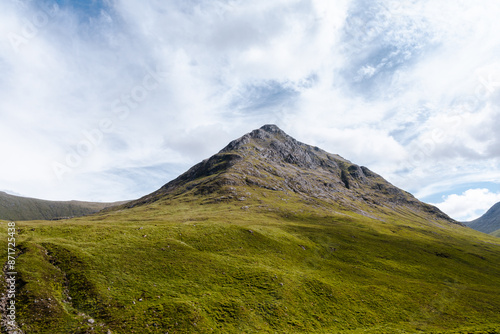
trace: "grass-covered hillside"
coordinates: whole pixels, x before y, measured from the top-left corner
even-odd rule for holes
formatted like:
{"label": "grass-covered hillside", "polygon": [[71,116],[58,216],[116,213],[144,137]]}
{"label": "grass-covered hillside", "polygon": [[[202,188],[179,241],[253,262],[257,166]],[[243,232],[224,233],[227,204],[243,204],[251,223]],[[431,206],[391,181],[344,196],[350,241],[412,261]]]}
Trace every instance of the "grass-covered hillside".
{"label": "grass-covered hillside", "polygon": [[[248,187],[232,190],[246,194],[245,198],[214,203],[212,198],[194,197],[189,194],[132,209],[63,221],[17,222],[20,255],[17,260],[18,282],[18,323],[26,333],[361,333],[500,333],[500,240],[455,224],[412,214],[380,214],[378,218],[370,218],[334,207],[319,200],[307,202],[293,194],[286,196],[278,192]],[[2,223],[2,234],[6,234],[6,223]]]}
{"label": "grass-covered hillside", "polygon": [[82,216],[94,213],[106,208],[121,203],[100,203],[76,201],[50,201],[10,195],[0,191],[0,219],[13,220],[34,220],[47,219],[45,220]]}
{"label": "grass-covered hillside", "polygon": [[[454,221],[436,208],[420,202],[410,194],[395,187],[367,168],[355,165],[340,157],[296,141],[274,126],[265,126],[231,143],[219,153],[195,166],[157,191],[136,201],[90,216],[61,221],[17,221],[17,323],[25,333],[293,333],[500,333],[500,239],[473,230]],[[3,243],[7,242],[7,222],[2,225]]]}

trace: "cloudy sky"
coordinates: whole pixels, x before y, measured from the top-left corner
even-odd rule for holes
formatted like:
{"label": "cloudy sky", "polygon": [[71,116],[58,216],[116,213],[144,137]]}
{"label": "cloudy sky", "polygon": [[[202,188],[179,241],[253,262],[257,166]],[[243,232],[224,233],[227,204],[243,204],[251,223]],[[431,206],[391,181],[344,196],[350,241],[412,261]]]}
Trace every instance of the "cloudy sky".
{"label": "cloudy sky", "polygon": [[0,190],[25,196],[57,200],[75,199],[97,201],[110,201],[136,198],[157,189],[197,162],[217,152],[231,140],[267,123],[274,123],[299,140],[339,154],[357,164],[364,165],[426,202],[434,203],[457,220],[476,218],[500,199],[500,19],[499,0],[416,0],[412,1],[342,0],[140,0],[1,0],[0,5],[0,147]]}

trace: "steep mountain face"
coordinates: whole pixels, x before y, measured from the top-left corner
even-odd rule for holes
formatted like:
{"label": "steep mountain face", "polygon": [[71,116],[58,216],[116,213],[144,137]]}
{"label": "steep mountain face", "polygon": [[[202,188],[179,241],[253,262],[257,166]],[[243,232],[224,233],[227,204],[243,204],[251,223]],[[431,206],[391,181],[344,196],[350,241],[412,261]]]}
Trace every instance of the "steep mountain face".
{"label": "steep mountain face", "polygon": [[319,148],[304,144],[289,136],[275,125],[266,125],[233,141],[218,153],[196,165],[180,176],[153,193],[126,205],[130,207],[154,202],[167,197],[175,197],[193,190],[195,195],[207,195],[217,199],[231,200],[245,196],[245,192],[238,192],[239,188],[260,188],[288,194],[294,194],[306,200],[316,199],[369,215],[366,211],[387,210],[406,210],[418,215],[428,215],[451,222],[455,222],[437,208],[419,201],[410,194],[394,186],[366,167],[356,165],[338,155],[329,153]]}
{"label": "steep mountain face", "polygon": [[109,207],[116,205],[123,204],[123,202],[111,203],[100,203],[76,201],[50,201],[10,195],[0,191],[0,219],[11,220],[48,220],[82,216],[92,214]]}
{"label": "steep mountain face", "polygon": [[486,233],[491,233],[500,230],[500,201],[487,211],[484,215],[479,218],[468,223],[466,225],[478,231]]}

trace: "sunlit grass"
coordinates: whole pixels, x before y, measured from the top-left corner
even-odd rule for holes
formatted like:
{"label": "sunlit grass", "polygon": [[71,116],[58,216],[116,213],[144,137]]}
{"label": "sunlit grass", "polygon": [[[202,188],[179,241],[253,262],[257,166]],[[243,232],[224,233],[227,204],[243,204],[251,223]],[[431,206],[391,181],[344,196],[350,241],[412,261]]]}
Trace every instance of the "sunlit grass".
{"label": "sunlit grass", "polygon": [[19,322],[27,333],[141,333],[468,333],[498,333],[500,327],[500,240],[450,223],[408,213],[388,210],[376,218],[370,218],[318,200],[314,203],[305,201],[297,195],[250,188],[237,190],[250,193],[244,200],[215,201],[215,197],[193,197],[188,194],[128,210],[109,212],[95,216],[55,222],[40,221],[18,222],[20,247],[23,253],[18,259],[19,283]]}

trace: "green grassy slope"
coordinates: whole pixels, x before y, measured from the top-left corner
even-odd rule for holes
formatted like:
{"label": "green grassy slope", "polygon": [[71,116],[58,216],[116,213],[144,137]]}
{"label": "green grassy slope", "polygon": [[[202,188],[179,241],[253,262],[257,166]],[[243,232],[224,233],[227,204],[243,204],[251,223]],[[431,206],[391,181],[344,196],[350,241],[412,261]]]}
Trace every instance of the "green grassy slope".
{"label": "green grassy slope", "polygon": [[15,196],[0,192],[0,219],[19,220],[28,220],[53,219],[82,216],[94,213],[113,205],[117,205],[124,202],[112,203],[100,203],[76,201],[51,201]]}
{"label": "green grassy slope", "polygon": [[[19,273],[18,320],[25,333],[200,333],[500,333],[500,240],[444,220],[437,220],[420,212],[386,210],[370,218],[317,199],[308,201],[298,195],[248,186],[232,188],[247,197],[217,202],[212,197],[194,196],[188,192],[131,209],[62,221],[18,222],[20,250],[17,269]],[[1,234],[5,235],[6,223],[1,223]]]}
{"label": "green grassy slope", "polygon": [[491,233],[490,234],[497,237],[500,237],[500,230],[496,230],[498,231],[495,231]]}

